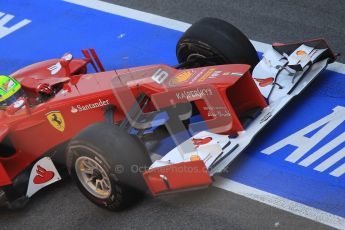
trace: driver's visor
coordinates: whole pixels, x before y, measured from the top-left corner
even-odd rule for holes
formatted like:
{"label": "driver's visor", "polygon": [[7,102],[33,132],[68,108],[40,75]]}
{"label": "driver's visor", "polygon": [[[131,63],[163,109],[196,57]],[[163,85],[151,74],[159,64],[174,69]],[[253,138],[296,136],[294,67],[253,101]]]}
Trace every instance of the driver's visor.
{"label": "driver's visor", "polygon": [[16,94],[21,88],[21,87],[20,83],[16,80],[12,78],[1,76],[0,79],[0,104],[2,105],[7,104],[9,103],[3,103],[6,101]]}
{"label": "driver's visor", "polygon": [[22,89],[21,89],[14,94],[5,100],[0,102],[0,109],[3,109],[15,103],[19,98],[23,97],[24,94]]}

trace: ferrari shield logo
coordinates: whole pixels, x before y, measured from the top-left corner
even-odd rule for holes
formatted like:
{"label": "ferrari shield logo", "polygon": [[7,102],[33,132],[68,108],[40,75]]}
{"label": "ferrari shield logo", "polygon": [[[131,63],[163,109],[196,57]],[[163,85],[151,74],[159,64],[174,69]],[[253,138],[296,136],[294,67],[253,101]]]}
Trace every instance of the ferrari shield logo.
{"label": "ferrari shield logo", "polygon": [[65,130],[65,123],[64,119],[62,115],[59,111],[53,111],[46,114],[48,120],[53,127],[59,131],[62,132]]}

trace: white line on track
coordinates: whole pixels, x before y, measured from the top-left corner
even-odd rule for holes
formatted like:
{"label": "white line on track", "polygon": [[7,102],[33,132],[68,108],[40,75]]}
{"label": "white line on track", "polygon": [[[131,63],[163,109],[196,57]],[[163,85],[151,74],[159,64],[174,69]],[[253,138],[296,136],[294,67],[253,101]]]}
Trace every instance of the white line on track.
{"label": "white line on track", "polygon": [[[214,186],[248,198],[294,214],[339,229],[345,229],[345,218],[311,207],[305,205],[252,187],[245,185],[223,177],[217,177]],[[63,0],[63,1],[94,9],[100,11],[128,18],[174,30],[183,32],[189,28],[191,24],[145,12],[97,0]],[[328,70],[340,73],[345,74],[345,64],[337,62],[328,66]],[[263,52],[271,45],[256,41],[251,41],[258,52]]]}
{"label": "white line on track", "polygon": [[291,200],[257,189],[237,182],[232,180],[221,177],[216,177],[216,180],[213,185],[217,187],[234,193],[260,202],[271,206],[294,214],[303,217],[316,221],[335,228],[341,229],[345,229],[345,219],[339,216],[334,215],[329,213]]}

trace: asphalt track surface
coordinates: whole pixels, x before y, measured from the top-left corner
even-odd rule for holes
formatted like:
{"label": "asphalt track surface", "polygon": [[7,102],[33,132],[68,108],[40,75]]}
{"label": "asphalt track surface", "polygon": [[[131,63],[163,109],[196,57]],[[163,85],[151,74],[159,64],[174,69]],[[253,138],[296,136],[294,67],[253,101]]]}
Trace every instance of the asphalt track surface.
{"label": "asphalt track surface", "polygon": [[[119,213],[112,213],[96,207],[84,198],[73,184],[68,180],[53,186],[34,197],[25,209],[18,212],[0,211],[0,229],[160,229],[318,229],[329,229],[329,227],[272,207],[214,187],[204,190],[166,196],[156,199],[148,198],[138,205],[126,211]],[[195,1],[141,0],[118,0],[113,3],[191,23],[199,18],[207,16],[216,16],[231,22],[240,28],[252,39],[268,43],[276,41],[291,41],[323,35],[329,40],[331,46],[338,52],[345,54],[343,43],[345,36],[343,25],[345,17],[345,3],[340,1],[324,1],[318,0],[281,2],[272,0],[256,1],[243,0],[227,1],[215,1],[199,0]],[[345,58],[340,56],[339,62],[344,62]]]}
{"label": "asphalt track surface", "polygon": [[186,22],[192,23],[203,17],[217,17],[232,23],[243,31],[250,39],[271,44],[275,42],[289,42],[322,37],[326,38],[333,50],[343,55],[338,58],[339,62],[345,63],[345,30],[344,26],[345,18],[345,2],[340,0],[292,0],[286,1],[278,0],[227,0],[223,1],[219,0],[212,1],[208,0],[147,0],[143,1],[139,0],[106,0],[109,2],[135,9]]}
{"label": "asphalt track surface", "polygon": [[113,213],[97,207],[84,198],[71,181],[66,181],[53,186],[35,196],[25,208],[18,212],[11,212],[3,210],[0,216],[1,230],[14,229],[129,229],[249,229],[331,229],[320,224],[245,198],[214,187],[208,189],[166,196],[154,199],[148,198],[136,206],[120,213]]}

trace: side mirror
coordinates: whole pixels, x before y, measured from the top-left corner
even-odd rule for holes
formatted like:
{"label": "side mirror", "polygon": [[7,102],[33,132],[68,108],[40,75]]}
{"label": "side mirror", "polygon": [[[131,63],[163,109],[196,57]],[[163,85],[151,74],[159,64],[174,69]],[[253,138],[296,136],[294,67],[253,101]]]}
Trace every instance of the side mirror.
{"label": "side mirror", "polygon": [[7,107],[6,111],[9,115],[13,115],[18,111],[25,106],[29,106],[27,104],[27,99],[22,97],[20,98],[16,101],[16,102],[11,105]]}
{"label": "side mirror", "polygon": [[70,53],[65,53],[61,59],[65,60],[66,61],[71,61],[73,59],[73,55]]}
{"label": "side mirror", "polygon": [[69,64],[73,58],[73,55],[70,53],[65,53],[60,59],[57,63],[49,67],[49,68],[47,69],[51,71],[51,75],[55,75],[56,74],[63,68],[65,69],[67,77],[68,76],[70,76],[70,71]]}

